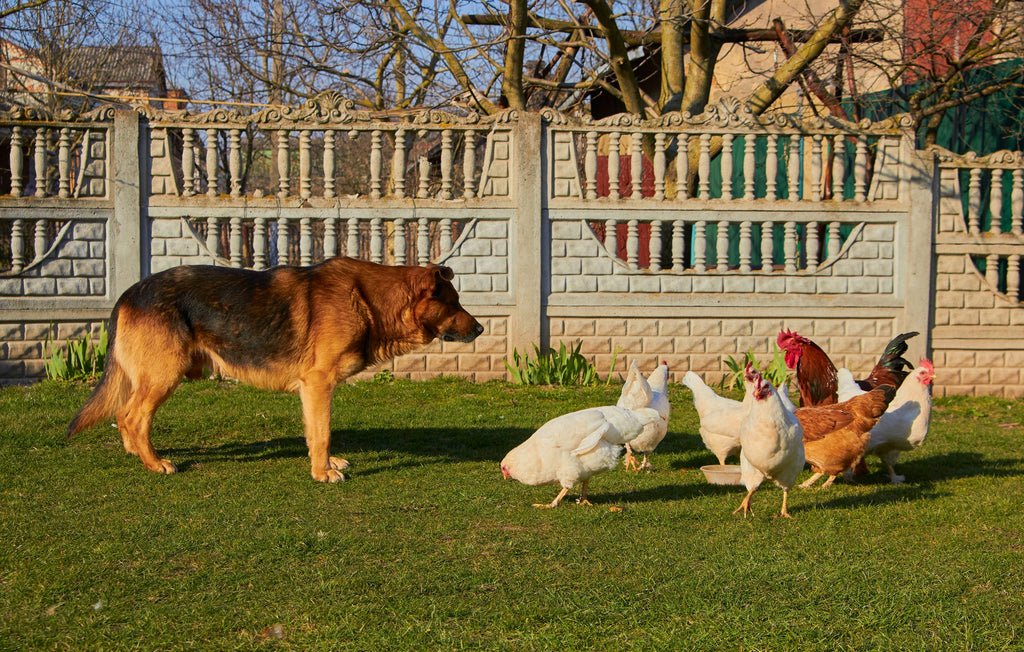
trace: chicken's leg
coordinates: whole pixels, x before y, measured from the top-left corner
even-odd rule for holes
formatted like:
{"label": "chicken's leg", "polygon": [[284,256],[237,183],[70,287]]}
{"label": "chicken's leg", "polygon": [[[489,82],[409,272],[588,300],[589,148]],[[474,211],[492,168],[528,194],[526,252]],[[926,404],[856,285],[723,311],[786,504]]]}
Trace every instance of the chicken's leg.
{"label": "chicken's leg", "polygon": [[578,499],[577,504],[591,506],[593,505],[587,499],[587,494],[589,479],[583,481],[582,485],[580,498]]}
{"label": "chicken's leg", "polygon": [[799,488],[806,489],[812,487],[817,480],[825,474],[818,472],[816,472],[807,480],[799,485]]}
{"label": "chicken's leg", "polygon": [[821,488],[824,489],[830,487],[834,482],[837,476],[835,475],[829,475],[828,479],[822,484]]}
{"label": "chicken's leg", "polygon": [[639,471],[640,468],[628,442],[625,445],[625,454],[623,459],[623,463],[626,468],[632,470]]}
{"label": "chicken's leg", "polygon": [[551,503],[543,504],[533,504],[534,507],[543,508],[554,508],[558,506],[563,498],[568,493],[569,489],[564,487],[561,491]]}
{"label": "chicken's leg", "polygon": [[792,518],[788,511],[787,507],[788,501],[788,490],[783,489],[783,498],[781,510],[779,516],[786,518]]}
{"label": "chicken's leg", "polygon": [[638,470],[645,470],[649,471],[653,469],[653,468],[648,459],[647,453],[644,453],[643,460],[638,469]]}
{"label": "chicken's leg", "polygon": [[751,501],[753,493],[756,489],[750,490],[739,507],[732,513],[735,514],[742,510],[744,518],[746,518],[748,514],[753,517],[754,515],[751,505]]}

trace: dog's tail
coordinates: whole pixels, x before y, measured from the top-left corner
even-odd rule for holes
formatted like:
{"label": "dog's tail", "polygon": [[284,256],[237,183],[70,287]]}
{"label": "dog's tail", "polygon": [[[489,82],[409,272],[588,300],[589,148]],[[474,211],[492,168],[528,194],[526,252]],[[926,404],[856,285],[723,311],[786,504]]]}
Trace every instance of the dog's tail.
{"label": "dog's tail", "polygon": [[68,440],[74,435],[114,415],[120,407],[124,405],[130,392],[130,381],[124,369],[118,362],[116,343],[116,328],[118,312],[115,308],[110,320],[109,333],[109,352],[102,376],[90,397],[72,420],[67,429]]}

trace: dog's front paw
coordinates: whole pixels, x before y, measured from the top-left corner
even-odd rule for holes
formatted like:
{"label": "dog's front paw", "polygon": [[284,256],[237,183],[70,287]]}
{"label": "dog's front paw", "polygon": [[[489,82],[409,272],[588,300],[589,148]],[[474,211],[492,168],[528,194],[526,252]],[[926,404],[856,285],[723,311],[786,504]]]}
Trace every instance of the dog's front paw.
{"label": "dog's front paw", "polygon": [[170,461],[166,459],[158,458],[153,464],[144,464],[148,470],[158,473],[168,474],[173,474],[177,472],[176,466]]}
{"label": "dog's front paw", "polygon": [[320,471],[319,474],[315,469],[312,473],[312,477],[316,480],[320,482],[333,483],[343,481],[345,480],[345,476],[340,472],[332,468]]}
{"label": "dog's front paw", "polygon": [[329,465],[330,469],[337,471],[343,471],[350,468],[350,463],[345,459],[331,456],[333,457],[329,457]]}

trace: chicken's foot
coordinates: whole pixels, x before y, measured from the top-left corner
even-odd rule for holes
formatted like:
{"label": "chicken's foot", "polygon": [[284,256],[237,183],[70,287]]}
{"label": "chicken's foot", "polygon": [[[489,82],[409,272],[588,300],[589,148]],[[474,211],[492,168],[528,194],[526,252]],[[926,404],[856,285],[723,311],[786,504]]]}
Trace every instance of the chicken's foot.
{"label": "chicken's foot", "polygon": [[551,503],[537,504],[533,504],[534,507],[541,508],[554,508],[558,506],[563,498],[568,493],[569,489],[564,487],[561,491]]}
{"label": "chicken's foot", "polygon": [[778,516],[786,518],[792,518],[788,511],[787,507],[788,501],[788,490],[783,489],[783,497],[782,506],[780,512]]}
{"label": "chicken's foot", "polygon": [[626,468],[630,470],[639,471],[640,468],[628,442],[625,446],[625,454],[623,458],[623,463]]}
{"label": "chicken's foot", "polygon": [[585,480],[582,484],[581,493],[580,498],[576,502],[580,505],[593,506],[587,498],[588,484],[589,480]]}
{"label": "chicken's foot", "polygon": [[746,518],[748,514],[753,518],[754,514],[751,505],[751,501],[754,490],[748,492],[741,504],[733,513],[734,515],[742,510],[744,518]]}
{"label": "chicken's foot", "polygon": [[823,473],[817,472],[812,475],[809,479],[799,485],[799,488],[804,489],[811,488],[820,477],[822,477]]}

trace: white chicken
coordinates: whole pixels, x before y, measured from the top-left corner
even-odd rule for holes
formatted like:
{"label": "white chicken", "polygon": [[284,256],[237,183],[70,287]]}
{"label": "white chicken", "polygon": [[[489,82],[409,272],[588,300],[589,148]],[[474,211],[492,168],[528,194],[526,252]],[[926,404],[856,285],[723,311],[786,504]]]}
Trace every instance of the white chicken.
{"label": "white chicken", "polygon": [[[670,411],[668,396],[668,386],[669,368],[665,361],[657,367],[646,380],[641,373],[634,358],[627,374],[627,378],[617,403],[617,407],[633,410],[648,407],[656,409],[661,416],[661,420],[647,425],[641,434],[625,444],[624,466],[638,472],[652,469],[647,457],[666,436]],[[633,451],[643,453],[643,462],[638,464]]]}
{"label": "white chicken", "polygon": [[845,367],[837,369],[837,402],[842,403],[850,399],[865,393],[865,390],[858,385],[851,371]]}
{"label": "white chicken", "polygon": [[688,371],[681,382],[692,390],[694,403],[700,422],[700,433],[703,443],[718,459],[720,464],[724,464],[728,457],[739,452],[741,447],[739,436],[740,424],[747,413],[753,400],[748,392],[742,402],[718,395],[709,387],[702,380],[695,372]]}
{"label": "white chicken", "polygon": [[753,366],[748,364],[745,373],[746,396],[744,402],[750,399],[750,408],[740,425],[739,433],[741,445],[740,457],[741,479],[748,492],[741,504],[734,512],[753,515],[751,504],[752,496],[766,477],[774,481],[784,492],[780,516],[788,518],[788,495],[804,466],[803,430],[795,415],[784,407],[778,393]]}
{"label": "white chicken", "polygon": [[922,359],[917,370],[904,380],[888,408],[871,431],[870,438],[865,454],[877,456],[885,465],[889,473],[891,483],[898,484],[906,480],[904,476],[896,474],[894,466],[901,453],[915,449],[925,441],[930,425],[931,401],[931,387],[935,374],[933,363],[929,360]]}
{"label": "white chicken", "polygon": [[638,436],[648,424],[656,423],[662,418],[656,409],[648,408],[629,410],[612,406],[585,409],[557,417],[542,425],[531,437],[508,453],[500,463],[504,479],[512,478],[524,484],[534,486],[558,483],[563,489],[550,504],[534,504],[537,507],[557,507],[571,488],[582,481],[579,503],[589,505],[587,498],[588,481],[593,475],[615,467],[622,452],[624,444]]}

